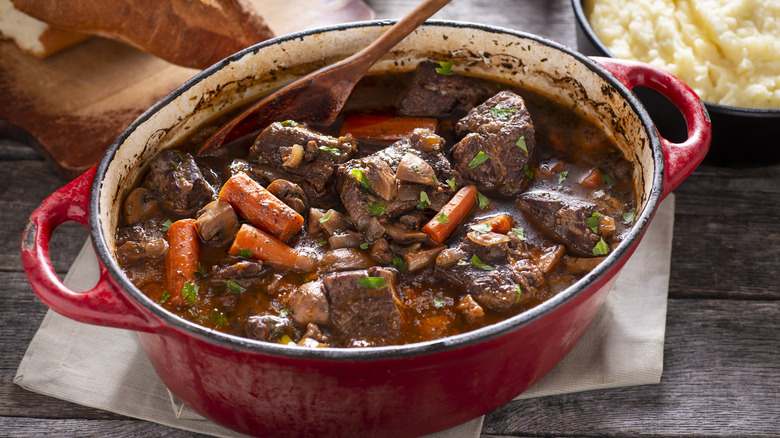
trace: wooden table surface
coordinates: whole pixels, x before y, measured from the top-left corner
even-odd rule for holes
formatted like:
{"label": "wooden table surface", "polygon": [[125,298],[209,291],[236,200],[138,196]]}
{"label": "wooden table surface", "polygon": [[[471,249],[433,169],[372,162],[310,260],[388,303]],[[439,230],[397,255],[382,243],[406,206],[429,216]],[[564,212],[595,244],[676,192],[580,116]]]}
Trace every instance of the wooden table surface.
{"label": "wooden table surface", "polygon": [[[486,415],[483,436],[662,436],[679,435],[709,437],[780,437],[780,193],[780,165],[768,163],[762,167],[738,168],[702,164],[676,191],[676,208],[663,373],[660,384],[514,401]],[[28,216],[44,198],[66,183],[39,154],[26,145],[0,139],[0,267],[0,344],[0,437],[57,436],[193,436],[187,432],[78,405],[28,392],[11,383],[17,367],[47,309],[32,292],[20,264],[20,238]],[[434,18],[479,22],[532,32],[576,48],[575,25],[569,0],[455,0]],[[88,235],[79,225],[67,224],[57,229],[51,247],[53,266],[63,277]],[[367,0],[379,18],[397,18],[417,4],[412,0]]]}

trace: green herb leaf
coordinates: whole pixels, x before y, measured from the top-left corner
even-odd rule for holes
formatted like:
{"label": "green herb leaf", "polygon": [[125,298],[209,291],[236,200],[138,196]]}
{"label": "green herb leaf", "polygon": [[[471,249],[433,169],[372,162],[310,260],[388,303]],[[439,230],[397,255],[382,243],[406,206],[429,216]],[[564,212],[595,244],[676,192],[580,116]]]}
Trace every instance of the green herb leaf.
{"label": "green herb leaf", "polygon": [[162,304],[168,301],[168,300],[171,296],[171,294],[169,292],[165,291],[162,295],[159,301],[160,304]]}
{"label": "green herb leaf", "polygon": [[519,284],[515,284],[515,293],[516,291],[515,303],[519,302],[520,299],[522,294],[522,290],[520,285]]}
{"label": "green herb leaf", "polygon": [[238,249],[238,255],[241,257],[248,258],[252,258],[253,256],[252,251],[247,249]]}
{"label": "green herb leaf", "polygon": [[197,301],[198,295],[198,291],[199,289],[197,285],[192,284],[188,282],[185,282],[182,288],[181,294],[185,301],[189,305],[193,305]]}
{"label": "green herb leaf", "polygon": [[595,211],[592,215],[585,220],[587,226],[596,234],[598,233],[598,229],[600,214],[596,212]]}
{"label": "green herb leaf", "polygon": [[282,317],[286,317],[290,315],[291,311],[290,309],[285,309],[287,308],[283,309],[279,312],[279,316]]}
{"label": "green herb leaf", "polygon": [[174,171],[179,169],[178,168],[180,167],[180,163],[179,162],[175,162],[174,161],[173,166]]}
{"label": "green herb leaf", "polygon": [[297,127],[301,126],[300,124],[292,120],[287,120],[280,122],[281,125],[287,127]]}
{"label": "green herb leaf", "polygon": [[181,151],[177,149],[173,149],[173,152],[177,155],[179,159],[183,160],[184,158],[184,157]]}
{"label": "green herb leaf", "polygon": [[365,277],[359,277],[357,280],[359,284],[365,287],[374,289],[378,288],[385,287],[387,284],[385,279],[381,277],[372,277],[369,276]]}
{"label": "green herb leaf", "polygon": [[436,216],[435,220],[440,223],[443,224],[449,223],[450,220],[446,214],[442,212],[440,212],[439,215]]}
{"label": "green herb leaf", "polygon": [[419,173],[419,169],[417,165],[416,164],[412,164],[411,167],[416,173]]}
{"label": "green herb leaf", "polygon": [[492,231],[492,227],[489,223],[485,222],[481,223],[470,226],[471,229],[480,233],[486,233]]}
{"label": "green herb leaf", "polygon": [[601,173],[601,180],[606,184],[610,186],[614,185],[614,183],[612,179],[609,175]]}
{"label": "green herb leaf", "polygon": [[526,153],[528,153],[528,151],[524,135],[521,135],[519,139],[517,140],[516,145],[522,150]]}
{"label": "green herb leaf", "polygon": [[363,170],[358,168],[354,168],[351,172],[354,177],[365,187],[370,189],[371,187],[370,183],[367,179]]}
{"label": "green herb leaf", "polygon": [[173,222],[169,219],[168,219],[162,223],[161,226],[161,230],[165,233],[167,233],[169,229]]}
{"label": "green herb leaf", "polygon": [[246,291],[246,288],[244,287],[232,280],[227,280],[227,287],[233,292],[238,295]]}
{"label": "green herb leaf", "polygon": [[528,164],[525,164],[524,166],[524,170],[525,176],[529,179],[533,179],[534,177],[534,173],[532,169],[531,170]]}
{"label": "green herb leaf", "polygon": [[496,106],[490,109],[491,114],[494,118],[501,119],[505,119],[509,117],[513,113],[517,113],[519,110],[515,107],[508,107],[501,104],[497,104]]}
{"label": "green herb leaf", "polygon": [[516,228],[511,228],[511,231],[515,234],[523,241],[525,240],[524,234],[524,230],[523,228],[515,227]]}
{"label": "green herb leaf", "polygon": [[385,204],[381,203],[374,203],[366,205],[366,210],[375,216],[381,216],[386,211],[387,207]]}
{"label": "green herb leaf", "polygon": [[470,263],[474,266],[480,268],[487,271],[493,271],[494,269],[493,267],[488,265],[481,261],[481,260],[476,254],[471,256]]}
{"label": "green herb leaf", "polygon": [[418,208],[422,210],[423,210],[429,207],[431,204],[430,200],[426,191],[421,191],[419,195],[420,203],[419,201]]}
{"label": "green herb leaf", "polygon": [[468,167],[471,169],[475,168],[486,161],[490,158],[489,154],[486,153],[482,151],[479,151],[472,160],[468,163]]}
{"label": "green herb leaf", "polygon": [[558,183],[561,184],[564,179],[568,176],[568,171],[563,171],[559,173],[558,178]]}
{"label": "green herb leaf", "polygon": [[202,266],[200,262],[198,262],[197,265],[197,269],[194,273],[195,278],[200,281],[204,280],[207,274],[203,271]]}
{"label": "green herb leaf", "polygon": [[327,212],[329,213],[319,218],[318,221],[320,223],[326,223],[330,218],[332,213],[331,212]]}
{"label": "green herb leaf", "polygon": [[329,153],[332,155],[336,156],[340,156],[341,152],[338,148],[334,147],[330,147],[323,145],[318,147],[319,150],[322,151]]}
{"label": "green herb leaf", "polygon": [[369,248],[369,244],[367,242],[363,242],[365,243],[360,244],[360,248],[364,250],[365,250]]}
{"label": "green herb leaf", "polygon": [[610,248],[609,246],[603,238],[601,238],[597,244],[595,246],[592,251],[593,254],[598,256],[602,255],[606,255],[610,253]]}
{"label": "green herb leaf", "polygon": [[457,188],[457,185],[455,181],[451,179],[447,179],[445,182],[447,183],[453,192],[455,192]]}
{"label": "green herb leaf", "polygon": [[451,69],[454,64],[453,62],[441,61],[443,62],[439,62],[440,67],[435,68],[436,73],[448,76],[451,76],[455,74],[455,73],[451,71]]}
{"label": "green herb leaf", "polygon": [[210,314],[210,319],[213,324],[217,327],[223,327],[227,325],[227,319],[225,315],[217,310],[218,309],[213,309]]}
{"label": "green herb leaf", "polygon": [[479,209],[483,209],[490,205],[491,201],[484,195],[480,192],[477,192],[476,198]]}
{"label": "green herb leaf", "polygon": [[326,240],[322,241],[321,241],[315,244],[316,247],[320,247],[325,245],[329,242]]}
{"label": "green herb leaf", "polygon": [[407,271],[408,267],[407,264],[402,258],[398,257],[394,257],[391,262],[392,266],[398,270],[398,271],[403,272]]}
{"label": "green herb leaf", "polygon": [[435,298],[433,301],[435,307],[437,308],[441,308],[445,306],[445,301],[439,298]]}
{"label": "green herb leaf", "polygon": [[465,266],[470,265],[470,263],[466,261],[461,259],[462,260],[458,260],[457,265],[460,266]]}
{"label": "green herb leaf", "polygon": [[631,210],[622,214],[623,219],[625,223],[630,224],[634,221],[636,214],[635,210]]}

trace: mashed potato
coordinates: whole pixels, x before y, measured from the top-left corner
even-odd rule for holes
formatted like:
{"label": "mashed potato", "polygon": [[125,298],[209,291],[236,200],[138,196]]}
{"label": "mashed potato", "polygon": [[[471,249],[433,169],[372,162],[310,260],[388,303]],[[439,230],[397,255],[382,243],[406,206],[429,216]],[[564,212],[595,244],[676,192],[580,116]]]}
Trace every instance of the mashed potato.
{"label": "mashed potato", "polygon": [[706,101],[733,106],[755,108],[780,108],[780,0],[584,0],[584,9],[591,26],[605,45],[618,58],[639,60],[665,69],[684,81]]}

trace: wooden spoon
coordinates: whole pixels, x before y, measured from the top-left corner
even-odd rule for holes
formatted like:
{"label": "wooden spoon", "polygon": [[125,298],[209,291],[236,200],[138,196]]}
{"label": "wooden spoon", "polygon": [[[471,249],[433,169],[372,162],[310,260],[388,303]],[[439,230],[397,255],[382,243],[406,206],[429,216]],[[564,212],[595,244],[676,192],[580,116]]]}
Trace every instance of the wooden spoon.
{"label": "wooden spoon", "polygon": [[371,44],[355,54],[341,61],[313,72],[264,97],[259,101],[243,111],[223,126],[205,141],[196,154],[201,157],[225,143],[256,132],[258,128],[279,120],[292,120],[321,128],[329,126],[338,116],[356,84],[377,60],[451,0],[426,0],[391,27]]}

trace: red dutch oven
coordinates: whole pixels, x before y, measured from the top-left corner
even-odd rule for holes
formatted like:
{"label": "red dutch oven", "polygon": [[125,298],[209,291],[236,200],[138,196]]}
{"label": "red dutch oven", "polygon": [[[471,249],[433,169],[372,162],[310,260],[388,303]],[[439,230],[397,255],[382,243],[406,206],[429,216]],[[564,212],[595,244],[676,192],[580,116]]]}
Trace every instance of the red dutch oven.
{"label": "red dutch oven", "polygon": [[[114,257],[114,233],[123,195],[153,157],[210,118],[305,73],[352,54],[375,39],[392,22],[378,21],[317,29],[270,40],[229,57],[196,76],[144,113],[120,136],[97,166],[52,195],[32,214],[22,240],[22,260],[31,285],[40,299],[54,310],[79,322],[136,330],[151,363],[168,389],[195,411],[214,422],[245,434],[264,436],[415,436],[450,428],[484,414],[515,398],[549,372],[576,344],[599,311],[617,275],[638,244],[662,198],[687,177],[706,155],[712,135],[708,115],[698,98],[684,83],[659,69],[641,63],[587,57],[538,36],[482,25],[432,21],[413,33],[373,67],[373,71],[409,71],[422,59],[448,60],[469,73],[504,80],[541,91],[589,115],[612,137],[632,164],[637,196],[637,221],[622,243],[595,269],[577,283],[536,308],[489,327],[435,341],[398,346],[343,349],[333,348],[313,349],[261,342],[212,331],[169,313],[140,292],[121,271]],[[77,293],[65,287],[54,272],[48,255],[52,230],[67,220],[87,225],[101,265],[99,283],[91,290]],[[630,88],[640,85],[656,89],[676,104],[688,123],[688,140],[678,144],[662,139]]]}

